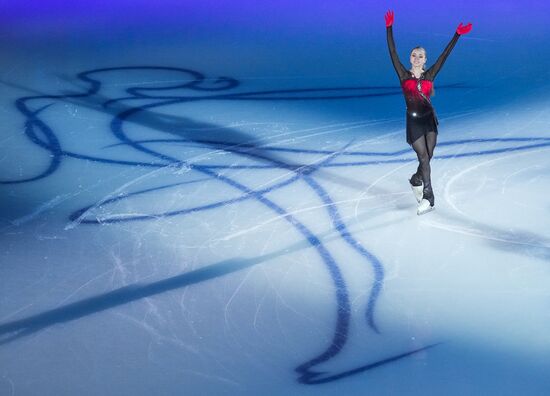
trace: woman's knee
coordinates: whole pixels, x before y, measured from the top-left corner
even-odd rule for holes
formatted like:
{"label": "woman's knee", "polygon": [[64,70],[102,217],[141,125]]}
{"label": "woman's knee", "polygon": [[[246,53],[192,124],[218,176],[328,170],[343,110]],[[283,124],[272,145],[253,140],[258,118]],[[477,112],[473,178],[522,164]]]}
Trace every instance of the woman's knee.
{"label": "woman's knee", "polygon": [[429,163],[431,157],[430,156],[428,153],[429,152],[423,151],[425,152],[417,153],[417,156],[420,163],[421,164],[425,164]]}

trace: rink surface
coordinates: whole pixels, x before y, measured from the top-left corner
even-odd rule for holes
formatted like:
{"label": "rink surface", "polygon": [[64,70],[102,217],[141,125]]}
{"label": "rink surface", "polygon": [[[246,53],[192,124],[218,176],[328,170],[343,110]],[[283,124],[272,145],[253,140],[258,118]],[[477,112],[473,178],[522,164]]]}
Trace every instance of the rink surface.
{"label": "rink surface", "polygon": [[548,6],[540,3],[477,6],[466,1],[461,9],[434,9],[432,2],[419,2],[420,15],[433,22],[422,30],[408,17],[414,10],[396,8],[395,38],[403,64],[410,48],[422,42],[432,63],[451,37],[458,22],[473,20],[474,31],[460,40],[437,79],[434,99],[441,130],[431,169],[437,210],[417,217],[416,202],[407,182],[417,162],[404,137],[404,101],[385,46],[384,4],[326,2],[322,8],[303,0],[302,15],[289,3],[257,7],[252,2],[228,3],[147,4],[100,6],[90,1],[86,10],[65,10],[54,0],[33,10],[8,5],[9,22],[2,32],[0,139],[0,395],[404,395],[543,395],[550,389],[550,226],[550,118],[548,26]]}

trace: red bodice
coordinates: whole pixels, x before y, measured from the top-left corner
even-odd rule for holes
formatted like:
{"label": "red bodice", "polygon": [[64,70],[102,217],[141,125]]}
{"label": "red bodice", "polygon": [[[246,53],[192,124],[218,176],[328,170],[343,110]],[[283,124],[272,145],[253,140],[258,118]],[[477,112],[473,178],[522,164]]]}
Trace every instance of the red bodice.
{"label": "red bodice", "polygon": [[402,82],[402,88],[405,96],[417,96],[421,97],[417,87],[419,81],[420,83],[422,92],[428,99],[431,95],[433,85],[432,81],[421,79],[423,80],[413,79],[407,79]]}
{"label": "red bodice", "polygon": [[[430,98],[433,86],[433,81],[422,78],[421,79],[411,78],[402,80],[402,88],[407,108],[409,114],[421,115],[433,112]],[[417,88],[420,83],[420,90]]]}

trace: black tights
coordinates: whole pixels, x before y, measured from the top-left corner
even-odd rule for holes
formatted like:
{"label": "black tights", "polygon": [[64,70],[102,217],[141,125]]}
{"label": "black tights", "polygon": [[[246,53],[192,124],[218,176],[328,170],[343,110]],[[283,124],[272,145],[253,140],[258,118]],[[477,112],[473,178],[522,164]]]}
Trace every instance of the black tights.
{"label": "black tights", "polygon": [[430,161],[433,155],[437,140],[437,134],[434,132],[429,132],[413,142],[412,146],[417,155],[419,163],[415,176],[423,181],[424,187],[424,194],[432,195],[431,203],[433,200],[433,195],[431,183],[431,172]]}

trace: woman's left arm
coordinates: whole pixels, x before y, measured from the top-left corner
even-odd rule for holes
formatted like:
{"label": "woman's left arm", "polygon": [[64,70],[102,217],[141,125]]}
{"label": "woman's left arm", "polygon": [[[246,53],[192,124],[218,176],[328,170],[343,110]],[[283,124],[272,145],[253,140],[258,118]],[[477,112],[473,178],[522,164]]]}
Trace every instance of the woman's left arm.
{"label": "woman's left arm", "polygon": [[455,34],[451,40],[437,60],[424,74],[427,79],[431,80],[435,79],[436,76],[445,62],[455,45],[461,35],[466,34],[470,32],[472,28],[471,22],[464,26],[461,22],[456,30]]}

